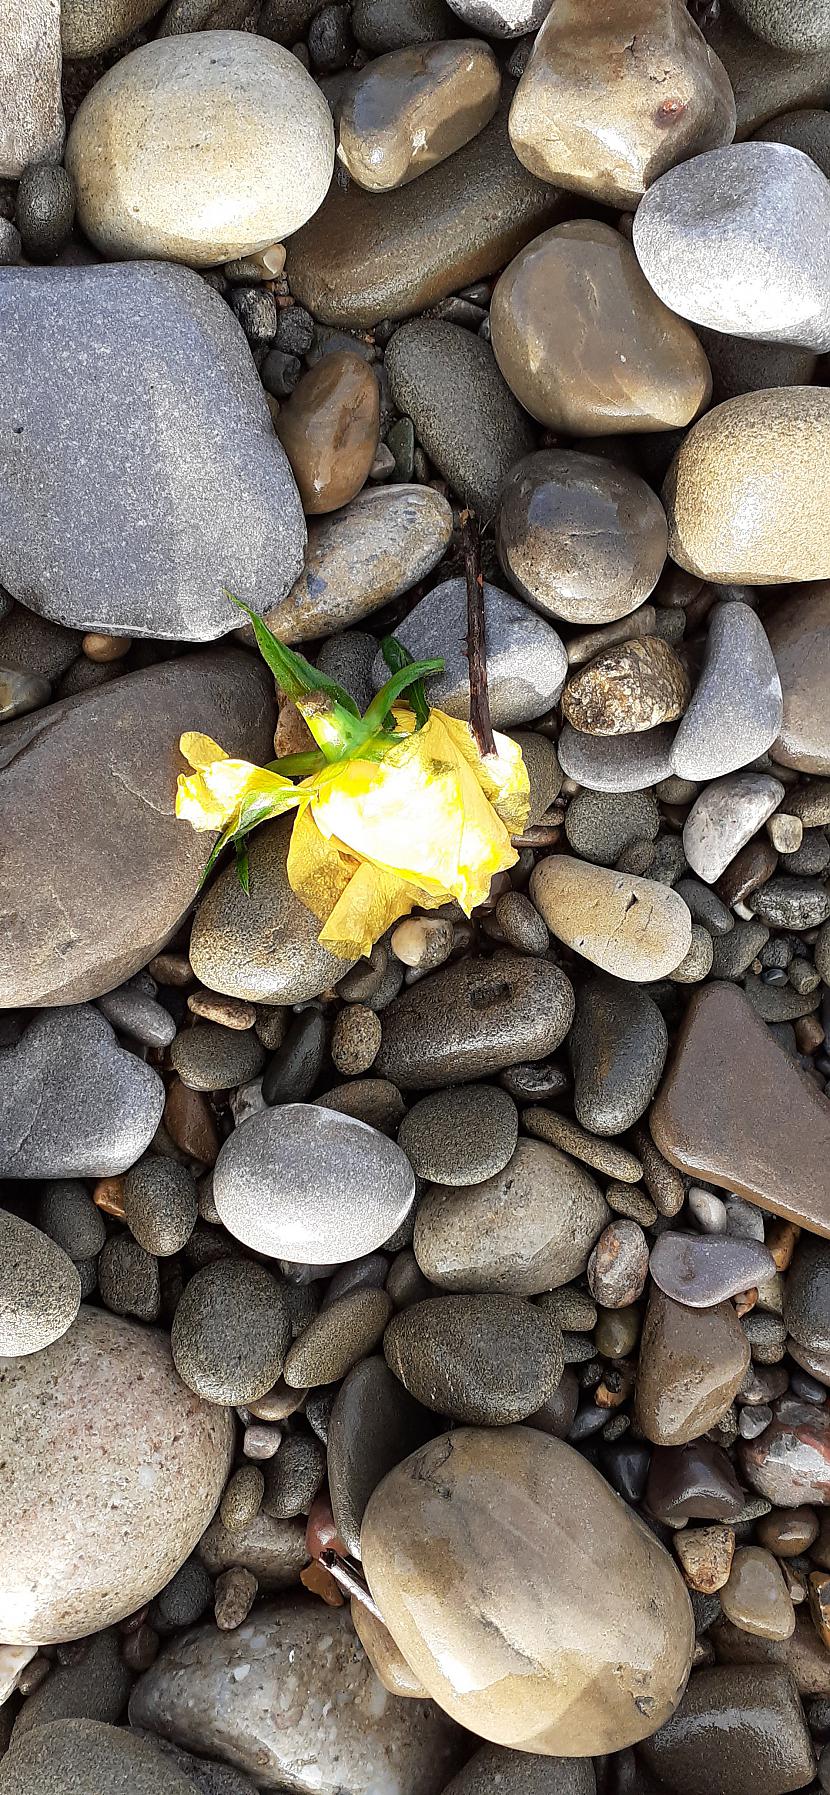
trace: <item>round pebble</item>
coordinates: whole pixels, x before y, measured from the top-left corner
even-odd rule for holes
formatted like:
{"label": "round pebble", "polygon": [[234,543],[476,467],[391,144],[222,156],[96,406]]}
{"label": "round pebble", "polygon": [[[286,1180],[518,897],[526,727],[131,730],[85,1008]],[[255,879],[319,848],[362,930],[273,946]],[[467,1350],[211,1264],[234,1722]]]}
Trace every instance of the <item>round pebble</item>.
{"label": "round pebble", "polygon": [[280,1284],[265,1268],[249,1261],[223,1259],[203,1267],[188,1283],[179,1302],[173,1322],[171,1341],[175,1366],[184,1383],[209,1402],[231,1404],[246,1403],[264,1396],[281,1374],[291,1335],[288,1309]]}
{"label": "round pebble", "polygon": [[512,1097],[495,1085],[465,1085],[432,1093],[413,1104],[399,1127],[398,1140],[417,1175],[436,1184],[462,1186],[477,1184],[501,1172],[514,1153],[518,1132],[518,1113]]}
{"label": "round pebble", "polygon": [[330,1050],[332,1060],[337,1070],[345,1076],[357,1076],[369,1070],[375,1060],[381,1044],[381,1022],[374,1010],[363,1005],[348,1005],[340,1012],[332,1032]]}
{"label": "round pebble", "polygon": [[187,1167],[161,1156],[147,1156],[125,1175],[123,1189],[125,1219],[133,1236],[147,1252],[163,1257],[177,1253],[186,1245],[196,1223],[198,1207],[195,1178]]}

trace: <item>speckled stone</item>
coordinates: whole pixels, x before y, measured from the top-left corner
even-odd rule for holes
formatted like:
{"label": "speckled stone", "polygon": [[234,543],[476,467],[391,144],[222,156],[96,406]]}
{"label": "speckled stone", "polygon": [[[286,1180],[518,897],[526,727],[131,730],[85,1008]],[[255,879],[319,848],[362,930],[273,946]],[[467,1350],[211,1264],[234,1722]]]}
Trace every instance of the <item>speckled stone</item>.
{"label": "speckled stone", "polygon": [[536,1410],[556,1388],[563,1370],[562,1345],[541,1312],[519,1296],[500,1294],[441,1295],[414,1304],[392,1317],[384,1336],[384,1354],[391,1369],[411,1395],[429,1409],[463,1423],[498,1426],[521,1421]]}
{"label": "speckled stone", "polygon": [[[726,72],[680,0],[611,0],[598,12],[586,13],[575,0],[548,14],[511,106],[510,133],[517,156],[537,175],[598,202],[625,210],[634,208],[652,182],[671,165],[732,139],[735,127],[735,104]],[[608,130],[609,91],[613,91],[613,130]]]}
{"label": "speckled stone", "polygon": [[615,979],[597,975],[588,980],[579,993],[575,1020],[567,1040],[574,1080],[574,1113],[584,1128],[603,1135],[623,1134],[644,1113],[657,1089],[668,1051],[668,1032],[662,1013],[648,993]]}
{"label": "speckled stone", "polygon": [[748,907],[766,924],[772,927],[800,930],[822,926],[830,917],[830,891],[819,880],[775,875],[752,893],[748,900]]}
{"label": "speckled stone", "polygon": [[682,777],[700,781],[720,777],[757,759],[775,740],[781,728],[783,704],[780,680],[767,636],[756,614],[744,603],[730,602],[716,605],[711,613],[704,663],[691,702],[675,735],[671,755],[673,769]]}
{"label": "speckled stone", "polygon": [[448,547],[452,529],[452,510],[444,497],[427,485],[370,485],[347,506],[311,525],[303,571],[287,595],[264,613],[269,627],[282,641],[292,644],[348,629],[428,575]]}
{"label": "speckled stone", "polygon": [[546,427],[576,435],[599,435],[672,429],[690,423],[708,401],[712,378],[703,350],[689,326],[663,304],[646,280],[629,242],[610,225],[582,218],[552,227],[519,252],[500,278],[491,301],[491,337],[498,365],[519,400]]}
{"label": "speckled stone", "polygon": [[638,1424],[647,1438],[662,1446],[679,1446],[693,1440],[715,1425],[730,1406],[750,1363],[750,1351],[733,1306],[726,1302],[710,1308],[694,1310],[672,1300],[655,1286],[650,1297],[643,1328],[636,1391],[636,1412]]}
{"label": "speckled stone", "polygon": [[159,1256],[173,1255],[184,1247],[196,1223],[198,1211],[196,1182],[189,1168],[165,1157],[148,1155],[129,1170],[124,1181],[124,1198],[125,1220],[134,1237],[145,1250]]}
{"label": "speckled stone", "polygon": [[417,1176],[452,1187],[476,1184],[501,1172],[510,1160],[515,1148],[518,1130],[518,1112],[512,1098],[498,1086],[484,1084],[457,1087],[431,1093],[412,1105],[398,1130],[398,1142],[407,1156]]}
{"label": "speckled stone", "polygon": [[657,636],[647,636],[610,648],[590,662],[568,681],[563,696],[563,714],[574,728],[599,736],[617,736],[647,730],[680,717],[688,703],[691,689],[688,675],[668,643]]}
{"label": "speckled stone", "polygon": [[415,1223],[414,1250],[422,1272],[437,1287],[455,1292],[486,1291],[531,1296],[564,1284],[584,1272],[592,1248],[609,1218],[608,1208],[594,1179],[572,1157],[541,1141],[521,1139],[503,1170],[485,1180],[460,1188],[445,1183],[430,1186],[419,1204]]}
{"label": "speckled stone", "polygon": [[774,1666],[735,1666],[702,1669],[694,1674],[677,1712],[641,1748],[646,1766],[679,1795],[707,1795],[714,1783],[734,1795],[755,1795],[762,1787],[766,1795],[786,1795],[810,1782],[815,1768],[814,1752],[795,1682],[785,1669]]}
{"label": "speckled stone", "polygon": [[650,1259],[650,1276],[664,1294],[675,1302],[694,1308],[711,1308],[774,1277],[775,1263],[770,1252],[758,1242],[725,1234],[698,1235],[678,1230],[661,1234],[653,1246]]}
{"label": "speckled stone", "polygon": [[134,1055],[122,1049],[112,1028],[92,1005],[76,1005],[36,1013],[16,1045],[0,1049],[0,1176],[8,1178],[108,1177],[125,1171],[145,1150],[156,1131],[164,1104],[164,1087],[157,1073]]}
{"label": "speckled stone", "polygon": [[826,295],[830,270],[830,186],[811,158],[790,146],[755,141],[714,149],[672,168],[653,184],[637,209],[633,230],[634,248],[645,275],[662,300],[687,319],[739,336],[797,344],[821,352],[830,347],[830,304]]}
{"label": "speckled stone", "polygon": [[[547,618],[511,594],[485,582],[484,605],[491,721],[496,729],[505,729],[541,716],[557,702],[565,680],[568,664],[564,645]],[[395,633],[414,660],[443,657],[445,670],[429,680],[429,701],[453,716],[470,719],[469,669],[466,652],[467,618],[466,584],[463,577],[442,582],[416,604]],[[371,669],[376,690],[389,678],[389,669],[379,652]]]}
{"label": "speckled stone", "polygon": [[305,1542],[305,1525],[298,1519],[280,1520],[261,1511],[242,1527],[233,1531],[226,1527],[217,1513],[199,1542],[199,1555],[205,1569],[212,1577],[237,1564],[254,1574],[264,1592],[278,1591],[297,1585],[300,1572],[308,1557]]}
{"label": "speckled stone", "polygon": [[530,783],[530,810],[528,820],[530,827],[538,822],[555,801],[561,789],[563,777],[555,745],[538,732],[526,731],[510,731],[511,737],[520,747]]}
{"label": "speckled stone", "polygon": [[236,32],[201,31],[147,43],[118,61],[96,82],[75,116],[67,146],[66,165],[76,185],[79,223],[97,248],[112,258],[161,257],[206,266],[262,250],[300,227],[319,207],[331,179],[335,137],[329,110],[317,86],[291,53],[264,37]]}
{"label": "speckled stone", "polygon": [[674,732],[668,724],[643,733],[620,737],[596,738],[575,730],[565,721],[558,740],[557,749],[562,770],[567,776],[592,789],[612,793],[640,791],[656,785],[671,774],[670,752]]}
{"label": "speckled stone", "polygon": [[158,1261],[127,1233],[119,1231],[108,1238],[97,1261],[97,1276],[101,1300],[105,1307],[116,1315],[132,1317],[145,1322],[158,1320],[161,1308],[161,1291]]}
{"label": "speckled stone", "polygon": [[412,44],[371,63],[351,77],[339,109],[337,157],[355,181],[369,191],[387,191],[404,185],[465,145],[487,124],[498,106],[501,82],[499,66],[489,46],[474,39]]}
{"label": "speckled stone", "polygon": [[669,555],[686,570],[710,581],[759,585],[824,579],[830,576],[830,551],[824,527],[829,496],[826,447],[830,430],[830,396],[825,388],[794,386],[749,393],[714,407],[686,435],[667,473],[662,493],[669,524]]}
{"label": "speckled stone", "polygon": [[803,55],[830,50],[830,19],[825,0],[808,0],[794,13],[785,0],[734,0],[734,11],[755,35],[771,45],[792,54]]}
{"label": "speckled stone", "polygon": [[455,1084],[491,1074],[519,1061],[542,1059],[559,1047],[573,1019],[574,1001],[571,983],[552,963],[501,952],[489,960],[475,955],[443,967],[404,991],[382,1012],[383,1039],[375,1070],[405,1089],[428,1089],[441,1084]]}
{"label": "speckled stone", "polygon": [[521,1112],[520,1123],[527,1132],[535,1137],[549,1142],[612,1179],[635,1183],[643,1176],[643,1164],[626,1146],[594,1135],[583,1129],[569,1117],[561,1115],[537,1102],[534,1106]]}
{"label": "speckled stone", "polygon": [[[42,1351],[22,1359],[5,1360],[0,1373],[3,1436],[9,1452],[0,1535],[0,1631],[11,1642],[52,1642],[86,1635],[130,1613],[162,1588],[191,1552],[218,1502],[230,1465],[232,1426],[227,1415],[200,1403],[176,1378],[166,1336],[84,1306],[67,1334]],[[54,1526],[44,1530],[43,1514],[54,1516]]]}
{"label": "speckled stone", "polygon": [[554,1758],[513,1751],[501,1746],[485,1744],[480,1746],[447,1787],[444,1795],[493,1795],[498,1790],[500,1795],[596,1795],[596,1779],[592,1763],[587,1759]]}
{"label": "speckled stone", "polygon": [[392,1312],[392,1301],[384,1289],[358,1288],[349,1291],[322,1309],[289,1350],[285,1365],[285,1380],[292,1387],[303,1388],[339,1382],[355,1364],[374,1351],[381,1339]]}
{"label": "speckled stone", "polygon": [[245,1244],[272,1257],[312,1264],[336,1264],[369,1253],[390,1237],[406,1215],[415,1193],[414,1174],[403,1152],[384,1135],[349,1116],[308,1104],[287,1104],[262,1111],[238,1128],[223,1146],[214,1170],[213,1197],[225,1227]]}
{"label": "speckled stone", "polygon": [[325,1478],[326,1468],[326,1447],[316,1436],[297,1432],[287,1436],[275,1457],[268,1463],[265,1475],[265,1494],[262,1506],[265,1515],[280,1520],[290,1520],[308,1514]]}
{"label": "speckled stone", "polygon": [[650,793],[607,793],[586,787],[571,800],[565,815],[565,832],[568,843],[581,858],[600,865],[613,866],[633,843],[651,843],[657,835],[660,823],[660,814],[656,800]]}
{"label": "speckled stone", "polygon": [[161,8],[162,0],[103,0],[102,5],[96,0],[61,0],[61,36],[63,55],[67,59],[96,57],[130,36],[153,17]]}
{"label": "speckled stone", "polygon": [[250,896],[241,889],[233,863],[223,869],[197,908],[190,942],[190,957],[194,972],[208,988],[251,1001],[280,1005],[302,1002],[331,987],[343,975],[345,962],[318,944],[319,922],[294,895],[287,881],[286,862],[292,827],[291,817],[267,824],[252,835],[249,850]]}
{"label": "speckled stone", "polygon": [[61,94],[60,0],[36,0],[22,15],[16,0],[4,0],[0,14],[0,37],[3,47],[0,62],[0,93],[2,97],[2,125],[0,129],[0,178],[17,180],[32,162],[60,160],[64,141],[64,117]]}
{"label": "speckled stone", "polygon": [[686,956],[691,940],[691,916],[683,900],[669,887],[559,854],[539,861],[531,877],[530,895],[554,935],[605,971],[636,982],[664,977]]}
{"label": "speckled stone", "polygon": [[265,1050],[253,1031],[235,1031],[210,1022],[196,1024],[178,1034],[170,1049],[170,1062],[184,1084],[189,1088],[204,1091],[224,1091],[248,1082],[261,1074],[266,1058]]}
{"label": "speckled stone", "polygon": [[182,1380],[204,1400],[222,1404],[244,1404],[262,1397],[280,1377],[291,1337],[290,1315],[282,1287],[265,1267],[247,1260],[221,1259],[203,1266],[187,1284],[176,1309],[171,1332],[171,1347],[176,1368]]}
{"label": "speckled stone", "polygon": [[85,1719],[68,1718],[38,1727],[14,1739],[13,1748],[0,1764],[0,1789],[3,1795],[92,1795],[93,1791],[129,1789],[131,1795],[194,1795],[195,1784],[150,1739],[139,1737],[127,1728]]}
{"label": "speckled stone", "polygon": [[0,1354],[15,1356],[38,1352],[62,1336],[75,1320],[81,1300],[81,1282],[77,1269],[68,1255],[45,1234],[25,1220],[5,1210],[0,1210]]}
{"label": "speckled stone", "polygon": [[[383,358],[392,398],[399,411],[412,419],[417,438],[436,467],[459,497],[486,519],[495,513],[501,488],[511,468],[534,447],[533,427],[502,377],[489,343],[469,330],[451,322],[424,318],[405,323],[393,336]],[[439,45],[441,52],[462,46]]]}
{"label": "speckled stone", "polygon": [[390,1795],[439,1795],[464,1753],[463,1736],[431,1702],[397,1699],[383,1691],[354,1633],[347,1609],[330,1609],[321,1602],[292,1597],[258,1611],[230,1635],[210,1626],[170,1645],[135,1687],[130,1706],[131,1721],[198,1750],[220,1753],[223,1760],[249,1772],[266,1790],[292,1789],[296,1795],[362,1795],[375,1786]]}
{"label": "speckled stone", "polygon": [[[685,1684],[692,1647],[691,1609],[682,1581],[663,1549],[587,1461],[565,1444],[529,1427],[486,1431],[464,1428],[430,1443],[394,1472],[372,1498],[362,1528],[363,1567],[390,1632],[425,1687],[461,1722],[486,1740],[542,1755],[583,1753],[586,1742],[614,1752],[639,1739],[670,1713]],[[602,1638],[591,1624],[587,1592],[600,1582],[604,1593]],[[569,1549],[552,1557],[548,1541],[565,1531]],[[407,1577],[400,1577],[399,1553],[406,1553]],[[640,1703],[647,1687],[647,1713]]]}
{"label": "speckled stone", "polygon": [[86,1260],[97,1256],[103,1246],[106,1234],[102,1212],[94,1203],[87,1186],[79,1181],[67,1180],[48,1180],[43,1185],[35,1213],[36,1224],[75,1262]]}
{"label": "speckled stone", "polygon": [[694,803],[684,823],[682,841],[687,861],[696,874],[708,884],[714,884],[735,858],[782,802],[785,792],[781,782],[769,774],[748,772],[729,774],[706,785]]}
{"label": "speckled stone", "polygon": [[331,1414],[328,1441],[328,1474],[330,1495],[337,1532],[352,1556],[360,1559],[360,1529],[365,1508],[372,1493],[389,1471],[428,1438],[436,1425],[427,1411],[414,1401],[380,1356],[370,1356],[354,1367],[346,1377],[337,1394]]}
{"label": "speckled stone", "polygon": [[830,729],[825,698],[830,668],[830,586],[821,584],[787,600],[769,619],[769,637],[782,685],[784,709],[780,735],[771,750],[773,761],[815,775],[830,773]]}
{"label": "speckled stone", "polygon": [[[790,145],[811,156],[825,175],[830,177],[830,123],[827,110],[806,107],[777,115],[758,129],[753,136],[762,141]],[[765,381],[764,385],[778,383]]]}

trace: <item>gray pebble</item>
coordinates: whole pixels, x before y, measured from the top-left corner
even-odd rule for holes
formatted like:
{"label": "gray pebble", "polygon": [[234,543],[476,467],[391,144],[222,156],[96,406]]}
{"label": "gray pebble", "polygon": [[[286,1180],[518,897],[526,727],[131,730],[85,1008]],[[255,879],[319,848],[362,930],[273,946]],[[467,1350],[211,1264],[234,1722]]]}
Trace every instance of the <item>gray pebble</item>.
{"label": "gray pebble", "polygon": [[[549,621],[519,598],[485,582],[484,591],[489,697],[493,724],[498,730],[530,721],[550,709],[559,698],[567,672],[567,656],[560,637]],[[429,679],[429,700],[453,717],[469,718],[469,672],[466,654],[466,584],[462,577],[443,582],[421,599],[396,630],[396,635],[414,659],[442,656],[445,670]],[[390,675],[381,654],[372,667],[377,690]]]}
{"label": "gray pebble", "polygon": [[254,1032],[229,1029],[213,1023],[203,1022],[185,1030],[177,1035],[170,1049],[170,1062],[187,1088],[202,1091],[228,1090],[257,1078],[265,1063],[265,1050]]}
{"label": "gray pebble", "polygon": [[557,745],[560,765],[567,776],[596,791],[626,793],[641,791],[651,787],[667,777],[672,770],[670,756],[673,728],[665,724],[644,732],[618,737],[595,737],[574,729],[569,723],[564,723]]}
{"label": "gray pebble", "polygon": [[322,645],[316,656],[316,664],[320,670],[345,688],[356,702],[362,714],[373,699],[375,689],[371,674],[372,666],[378,651],[378,641],[372,634],[357,630],[350,630],[329,637]]}
{"label": "gray pebble", "polygon": [[354,1080],[346,1084],[337,1085],[313,1100],[315,1106],[328,1108],[353,1117],[389,1136],[395,1136],[405,1112],[404,1101],[398,1088],[387,1079],[367,1078]]}
{"label": "gray pebble", "polygon": [[372,1355],[349,1372],[334,1400],[328,1435],[328,1480],[333,1513],[337,1531],[351,1555],[360,1560],[360,1528],[366,1503],[384,1476],[428,1438],[435,1428],[431,1417],[416,1403],[393,1374],[382,1357]]}
{"label": "gray pebble", "polygon": [[398,1312],[389,1323],[384,1338],[384,1355],[408,1392],[428,1408],[461,1423],[486,1426],[511,1424],[525,1419],[545,1402],[560,1381],[563,1365],[561,1343],[541,1312],[525,1299],[511,1295],[467,1294],[436,1297]]}
{"label": "gray pebble", "polygon": [[126,1174],[124,1182],[125,1219],[133,1236],[146,1251],[162,1257],[176,1253],[184,1247],[195,1227],[198,1211],[196,1183],[190,1169],[169,1159],[153,1155],[143,1159]]}
{"label": "gray pebble", "polygon": [[799,1345],[813,1352],[825,1353],[830,1351],[830,1244],[804,1232],[797,1244],[787,1279],[784,1306],[784,1317],[789,1333]]}
{"label": "gray pebble", "polygon": [[377,1347],[392,1312],[392,1301],[384,1289],[365,1287],[351,1290],[323,1309],[293,1344],[285,1361],[284,1376],[289,1386],[301,1389],[336,1382],[343,1378],[353,1366]]}
{"label": "gray pebble", "polygon": [[418,1176],[437,1183],[455,1186],[473,1185],[498,1173],[507,1165],[515,1149],[518,1132],[518,1112],[512,1098],[504,1091],[492,1085],[466,1085],[434,1092],[415,1103],[402,1122],[397,1138]]}
{"label": "gray pebble", "polygon": [[574,1078],[574,1111],[583,1128],[602,1135],[615,1135],[632,1126],[646,1110],[659,1084],[668,1051],[668,1032],[662,1013],[645,990],[609,977],[590,977],[579,993],[575,1019],[567,1041]]}
{"label": "gray pebble", "polygon": [[231,1533],[239,1531],[255,1518],[261,1506],[265,1488],[265,1477],[256,1465],[243,1465],[233,1473],[224,1490],[219,1510],[222,1525]]}
{"label": "gray pebble", "polygon": [[319,1079],[326,1057],[328,1032],[325,1019],[318,1008],[308,1007],[292,1020],[267,1067],[262,1080],[262,1096],[265,1104],[302,1102],[308,1097]]}
{"label": "gray pebble", "polygon": [[735,918],[713,889],[694,877],[682,878],[674,887],[689,907],[693,921],[702,923],[713,937],[721,937],[733,930]]}
{"label": "gray pebble", "polygon": [[297,1583],[300,1571],[308,1557],[305,1545],[305,1526],[299,1519],[280,1521],[260,1510],[254,1519],[234,1533],[228,1532],[217,1515],[202,1537],[198,1549],[206,1570],[214,1576],[236,1565],[248,1570],[256,1577],[263,1591],[285,1589]]}
{"label": "gray pebble", "polygon": [[730,934],[713,938],[712,977],[719,979],[740,979],[758,955],[761,949],[769,939],[769,929],[759,921],[738,919]]}
{"label": "gray pebble", "polygon": [[672,769],[683,777],[702,781],[717,778],[750,764],[772,744],[779,732],[783,713],[781,686],[773,655],[761,622],[749,606],[742,603],[718,603],[711,612],[704,663],[690,703],[678,727],[671,753]]}
{"label": "gray pebble", "polygon": [[381,1023],[374,1010],[364,1005],[345,1006],[339,1013],[333,1028],[330,1048],[332,1061],[338,1071],[345,1076],[357,1075],[367,1072],[375,1060],[381,1041]]}
{"label": "gray pebble", "polygon": [[203,1267],[187,1284],[177,1308],[171,1332],[171,1347],[177,1371],[185,1383],[207,1401],[231,1404],[246,1403],[263,1396],[280,1376],[290,1340],[290,1320],[282,1286],[264,1267],[249,1261],[223,1259]]}
{"label": "gray pebble", "polygon": [[5,1795],[103,1795],[103,1791],[129,1790],[130,1795],[193,1795],[192,1785],[150,1740],[139,1737],[132,1729],[84,1719],[66,1719],[32,1729],[20,1737],[0,1765],[0,1787]]}
{"label": "gray pebble", "polygon": [[538,1307],[564,1331],[575,1332],[591,1332],[597,1324],[598,1312],[596,1303],[589,1294],[573,1284],[567,1284],[556,1289],[542,1293],[538,1300]]}
{"label": "gray pebble", "polygon": [[783,983],[773,983],[759,977],[748,972],[744,978],[744,989],[749,1000],[758,1015],[769,1023],[785,1023],[810,1013],[818,1007],[818,995],[812,992],[802,995],[786,982],[786,975],[782,975]]}
{"label": "gray pebble", "polygon": [[58,164],[44,162],[32,164],[24,170],[17,190],[15,220],[27,257],[34,262],[52,261],[58,256],[72,229],[75,211],[75,194],[73,182],[66,169]]}
{"label": "gray pebble", "polygon": [[565,816],[565,833],[574,852],[594,863],[613,866],[626,847],[636,839],[653,839],[657,836],[660,818],[656,801],[650,792],[615,793],[585,789],[572,799]]}
{"label": "gray pebble", "polygon": [[127,1703],[132,1677],[121,1656],[122,1634],[115,1628],[108,1628],[92,1636],[86,1643],[86,1650],[79,1660],[53,1664],[48,1677],[24,1701],[15,1720],[14,1736],[16,1740],[33,1728],[70,1718],[114,1723],[120,1720]]}
{"label": "gray pebble", "polygon": [[276,1457],[268,1462],[265,1473],[265,1491],[262,1504],[263,1512],[274,1520],[289,1520],[308,1513],[326,1474],[326,1449],[315,1435],[295,1433],[285,1438]]}
{"label": "gray pebble", "polygon": [[571,1023],[574,1001],[570,981],[550,962],[500,952],[490,960],[473,956],[440,968],[396,998],[383,1015],[383,1039],[375,1070],[407,1089],[421,1089],[444,1083],[459,1083],[487,1075],[525,1059],[540,1059],[558,1048]]}
{"label": "gray pebble", "polygon": [[14,224],[4,217],[0,217],[0,266],[6,266],[13,265],[21,260],[22,254],[22,245],[20,235]]}
{"label": "gray pebble", "polygon": [[589,1759],[568,1759],[530,1754],[491,1744],[480,1746],[447,1786],[443,1795],[596,1795],[596,1779],[593,1766]]}
{"label": "gray pebble", "polygon": [[128,1234],[118,1234],[109,1238],[101,1252],[98,1262],[98,1280],[101,1299],[105,1307],[117,1315],[130,1316],[149,1322],[156,1320],[160,1312],[161,1300],[158,1260]]}
{"label": "gray pebble", "polygon": [[823,829],[813,828],[804,830],[800,847],[793,852],[781,854],[779,863],[783,871],[791,875],[801,877],[815,877],[825,873],[830,863],[830,843]]}
{"label": "gray pebble", "polygon": [[650,1259],[650,1276],[665,1295],[677,1302],[693,1308],[709,1308],[758,1285],[773,1275],[775,1268],[771,1253],[759,1242],[723,1234],[698,1235],[678,1230],[662,1232],[652,1249]]}
{"label": "gray pebble", "polygon": [[44,1183],[36,1214],[37,1225],[75,1261],[89,1260],[99,1253],[106,1238],[106,1228],[101,1210],[97,1207],[85,1185],[77,1180],[55,1180]]}
{"label": "gray pebble", "polygon": [[168,1629],[186,1628],[195,1624],[213,1602],[213,1587],[210,1577],[198,1558],[191,1556],[155,1598],[151,1612],[154,1623]]}
{"label": "gray pebble", "polygon": [[537,732],[512,730],[509,735],[520,746],[530,785],[530,810],[528,820],[529,827],[539,823],[559,795],[563,781],[563,775],[555,745],[545,736]]}
{"label": "gray pebble", "polygon": [[503,894],[496,904],[495,919],[507,945],[519,952],[542,955],[547,952],[550,942],[547,926],[533,904],[522,892],[512,890]]}
{"label": "gray pebble", "polygon": [[138,981],[131,981],[96,1000],[98,1008],[114,1028],[149,1047],[164,1048],[174,1040],[176,1033],[176,1024],[170,1013],[142,988]]}
{"label": "gray pebble", "polygon": [[673,982],[681,984],[693,984],[705,979],[711,970],[713,962],[713,940],[711,935],[702,923],[693,923],[690,947],[684,957],[669,975]]}
{"label": "gray pebble", "polygon": [[747,900],[748,908],[765,923],[773,927],[802,930],[819,926],[830,918],[830,893],[819,881],[795,878],[785,875],[773,875],[766,883],[751,893]]}
{"label": "gray pebble", "polygon": [[50,1237],[24,1219],[0,1209],[0,1355],[16,1357],[39,1351],[66,1333],[77,1315],[81,1299],[80,1277],[72,1260]]}
{"label": "gray pebble", "polygon": [[112,1028],[93,1005],[77,1005],[37,1011],[17,1044],[0,1051],[0,1177],[45,1178],[116,1175],[127,1169],[148,1146],[161,1119],[165,1093],[159,1074],[120,1047]]}

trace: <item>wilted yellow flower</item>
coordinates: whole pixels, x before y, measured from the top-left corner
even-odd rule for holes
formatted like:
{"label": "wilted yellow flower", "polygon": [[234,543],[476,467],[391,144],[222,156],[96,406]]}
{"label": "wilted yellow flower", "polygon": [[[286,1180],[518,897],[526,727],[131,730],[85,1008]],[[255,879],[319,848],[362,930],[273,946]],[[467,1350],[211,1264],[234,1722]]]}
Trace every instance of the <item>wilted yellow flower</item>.
{"label": "wilted yellow flower", "polygon": [[287,866],[291,889],[323,924],[319,939],[335,953],[350,960],[368,953],[387,927],[416,907],[435,908],[455,897],[467,914],[486,898],[493,875],[517,861],[510,835],[523,829],[529,809],[529,783],[519,747],[505,736],[495,735],[496,754],[482,759],[469,725],[434,709],[419,730],[413,711],[401,703],[393,708],[397,736],[374,758],[335,758],[296,785],[279,774],[228,758],[205,736],[183,735],[180,745],[196,776],[180,778],[175,813],[202,829],[227,828],[262,807],[262,818],[297,808]]}

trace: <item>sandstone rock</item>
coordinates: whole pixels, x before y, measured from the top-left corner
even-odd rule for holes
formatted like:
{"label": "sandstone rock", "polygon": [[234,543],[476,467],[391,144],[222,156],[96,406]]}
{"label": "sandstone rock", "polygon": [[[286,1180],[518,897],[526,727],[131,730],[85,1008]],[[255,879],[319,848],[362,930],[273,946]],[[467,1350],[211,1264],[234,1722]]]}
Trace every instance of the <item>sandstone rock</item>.
{"label": "sandstone rock", "polygon": [[830,585],[822,585],[804,587],[798,595],[788,596],[768,620],[769,640],[783,690],[783,717],[780,733],[771,750],[773,761],[813,775],[830,773],[830,722],[826,700],[828,678],[830,674]]}
{"label": "sandstone rock", "polygon": [[63,54],[67,59],[95,57],[119,43],[148,22],[161,8],[163,0],[85,0],[61,0],[60,26]]}
{"label": "sandstone rock", "polygon": [[0,7],[0,178],[16,180],[31,163],[41,161],[58,162],[64,141],[64,117],[61,94],[60,0],[33,0],[22,12],[17,0],[2,0]]}

